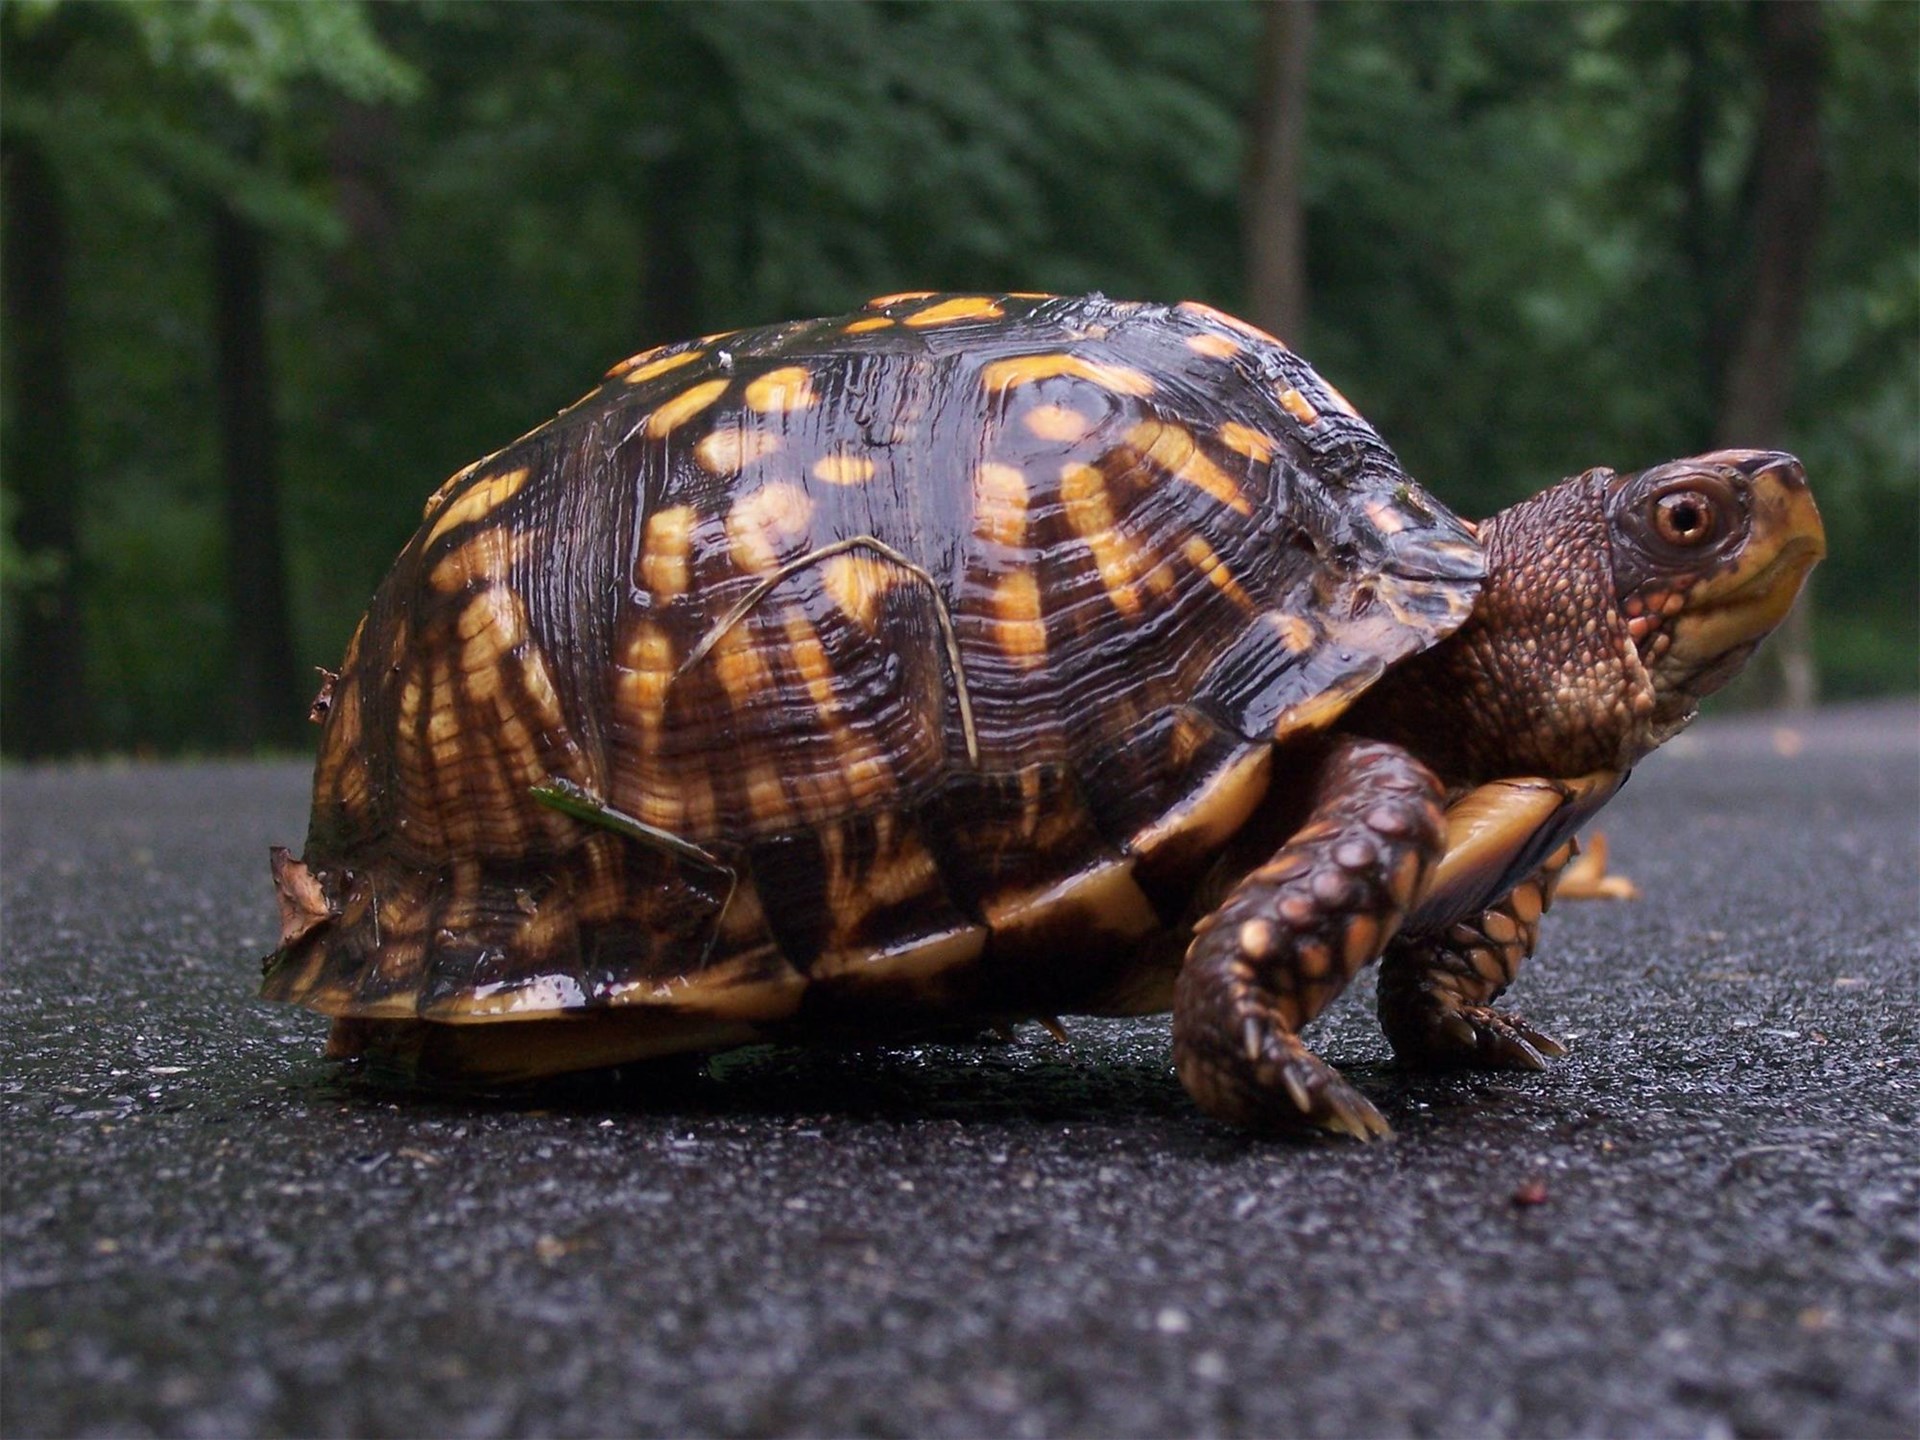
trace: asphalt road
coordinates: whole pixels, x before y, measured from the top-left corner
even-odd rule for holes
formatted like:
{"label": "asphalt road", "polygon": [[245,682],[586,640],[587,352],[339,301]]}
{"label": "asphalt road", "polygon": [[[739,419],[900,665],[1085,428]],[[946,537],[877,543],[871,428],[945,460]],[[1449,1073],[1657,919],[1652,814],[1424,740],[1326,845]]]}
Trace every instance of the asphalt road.
{"label": "asphalt road", "polygon": [[1362,983],[1316,1036],[1398,1127],[1388,1145],[1252,1143],[1198,1116],[1170,1074],[1165,1021],[1074,1024],[1071,1050],[1035,1031],[1002,1048],[746,1054],[663,1093],[577,1084],[513,1105],[400,1100],[346,1085],[318,1058],[323,1022],[251,1000],[257,960],[275,934],[265,846],[303,833],[305,775],[288,764],[14,771],[0,778],[5,914],[1,1427],[8,1436],[55,1434],[1701,1435],[1909,1436],[1920,1432],[1920,1236],[1916,1230],[1920,921],[1920,710],[1901,705],[1828,713],[1784,733],[1765,721],[1703,727],[1645,766],[1605,817],[1618,863],[1645,886],[1641,903],[1561,905],[1515,1000],[1573,1053],[1544,1076],[1429,1079],[1394,1069]]}

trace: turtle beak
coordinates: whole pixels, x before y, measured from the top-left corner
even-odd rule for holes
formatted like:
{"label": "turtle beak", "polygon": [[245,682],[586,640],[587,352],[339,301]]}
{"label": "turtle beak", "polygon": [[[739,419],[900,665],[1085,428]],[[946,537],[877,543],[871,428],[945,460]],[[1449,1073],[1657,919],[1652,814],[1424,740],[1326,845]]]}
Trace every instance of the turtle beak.
{"label": "turtle beak", "polygon": [[1724,451],[1698,458],[1694,464],[1719,466],[1738,477],[1736,482],[1747,494],[1750,518],[1748,537],[1731,563],[1694,586],[1672,628],[1674,658],[1706,665],[1725,657],[1741,659],[1785,617],[1798,595],[1810,570],[1827,553],[1824,529],[1799,460],[1787,453],[1763,451]]}

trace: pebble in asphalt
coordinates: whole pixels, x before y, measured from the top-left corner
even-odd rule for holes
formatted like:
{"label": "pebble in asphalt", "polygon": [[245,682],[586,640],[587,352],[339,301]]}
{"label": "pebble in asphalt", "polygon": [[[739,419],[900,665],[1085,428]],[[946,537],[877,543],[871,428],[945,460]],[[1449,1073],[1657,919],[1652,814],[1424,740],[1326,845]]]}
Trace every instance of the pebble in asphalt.
{"label": "pebble in asphalt", "polygon": [[347,1084],[317,1058],[324,1022],[249,998],[274,930],[264,847],[303,833],[305,767],[237,764],[8,772],[1,781],[5,915],[1,1405],[7,1434],[967,1434],[1911,1435],[1920,1431],[1915,1141],[1920,713],[1905,704],[1703,727],[1645,765],[1606,816],[1617,862],[1645,886],[1641,903],[1562,905],[1514,1000],[1573,1050],[1546,1075],[1431,1078],[1398,1072],[1371,1018],[1368,980],[1319,1027],[1315,1043],[1381,1103],[1399,1137],[1380,1146],[1251,1142],[1198,1116],[1171,1075],[1166,1021],[1073,1023],[1070,1049],[1033,1030],[1005,1047],[742,1053],[668,1088],[574,1083],[507,1104],[392,1097]]}

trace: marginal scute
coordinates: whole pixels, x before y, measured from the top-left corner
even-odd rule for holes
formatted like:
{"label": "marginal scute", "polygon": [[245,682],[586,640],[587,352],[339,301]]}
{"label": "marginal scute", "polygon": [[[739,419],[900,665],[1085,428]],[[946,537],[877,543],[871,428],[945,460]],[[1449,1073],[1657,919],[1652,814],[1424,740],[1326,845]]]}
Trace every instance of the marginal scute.
{"label": "marginal scute", "polygon": [[925,985],[940,976],[965,968],[979,959],[987,947],[991,931],[981,926],[961,925],[889,947],[876,949],[860,947],[824,956],[814,964],[811,973],[816,980],[857,979],[867,984]]}
{"label": "marginal scute", "polygon": [[1015,935],[1045,922],[1063,920],[1095,934],[1119,938],[1140,938],[1158,928],[1159,917],[1133,877],[1131,859],[1116,859],[1099,863],[1060,882],[1035,890],[994,897],[983,904],[982,911],[997,936]]}
{"label": "marginal scute", "polygon": [[1198,853],[1215,850],[1244,824],[1266,793],[1272,770],[1272,749],[1267,745],[1255,745],[1230,754],[1218,770],[1205,777],[1182,803],[1133,837],[1127,848],[1145,863],[1156,861],[1170,848],[1177,847]]}

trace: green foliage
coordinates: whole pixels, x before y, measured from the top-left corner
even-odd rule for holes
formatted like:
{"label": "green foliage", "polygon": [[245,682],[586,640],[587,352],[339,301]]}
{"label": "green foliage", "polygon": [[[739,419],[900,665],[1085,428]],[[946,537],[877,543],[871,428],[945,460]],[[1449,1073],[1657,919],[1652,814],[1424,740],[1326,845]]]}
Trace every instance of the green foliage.
{"label": "green foliage", "polygon": [[[566,405],[621,355],[680,334],[837,310],[889,289],[1000,287],[1205,299],[1232,308],[1240,298],[1237,194],[1261,13],[1254,3],[690,4],[12,3],[0,5],[10,68],[0,128],[42,142],[63,175],[76,229],[73,332],[86,521],[80,558],[95,682],[115,744],[193,745],[214,739],[225,667],[219,475],[205,212],[215,198],[236,206],[273,236],[272,314],[287,529],[301,664],[333,663],[369,593],[442,477]],[[1484,511],[1588,464],[1634,465],[1705,447],[1712,425],[1717,345],[1737,304],[1742,210],[1759,91],[1747,5],[1322,5],[1308,112],[1309,354],[1382,428],[1418,475],[1467,512]],[[1835,549],[1820,577],[1823,663],[1842,692],[1913,685],[1920,529],[1920,256],[1915,7],[1884,0],[1827,6],[1829,208],[1808,317],[1791,440],[1812,465]],[[8,609],[37,574],[11,546],[0,552]]]}

